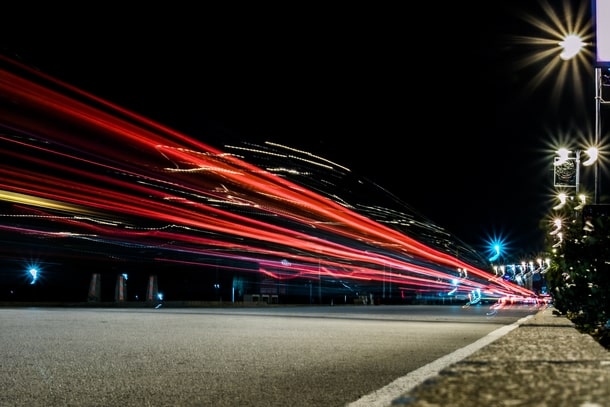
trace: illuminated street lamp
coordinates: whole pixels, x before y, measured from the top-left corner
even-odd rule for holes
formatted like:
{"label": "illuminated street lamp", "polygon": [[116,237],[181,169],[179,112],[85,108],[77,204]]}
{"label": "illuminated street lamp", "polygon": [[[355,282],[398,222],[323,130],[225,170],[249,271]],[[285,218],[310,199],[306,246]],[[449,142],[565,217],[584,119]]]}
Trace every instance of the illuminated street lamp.
{"label": "illuminated street lamp", "polygon": [[578,197],[577,197],[580,203],[576,206],[574,208],[575,211],[579,211],[583,210],[587,202],[586,197],[584,194],[579,194]]}
{"label": "illuminated street lamp", "polygon": [[548,234],[552,235],[555,235],[559,233],[561,229],[562,225],[562,221],[560,218],[556,218],[553,222],[553,223],[555,226],[555,228]]}
{"label": "illuminated street lamp", "polygon": [[566,193],[562,192],[563,193],[559,193],[558,196],[557,196],[560,202],[559,204],[553,207],[553,210],[559,210],[563,208],[567,203],[568,197]]}
{"label": "illuminated street lamp", "polygon": [[560,58],[564,60],[569,60],[577,56],[586,45],[578,35],[574,34],[570,34],[565,37],[559,44],[563,50],[560,54]]}
{"label": "illuminated street lamp", "polygon": [[36,267],[32,267],[30,268],[29,268],[28,272],[31,278],[31,280],[30,284],[33,285],[35,284],[38,278],[38,270]]}
{"label": "illuminated street lamp", "polygon": [[502,253],[502,249],[499,243],[497,243],[493,245],[493,249],[492,249],[494,254],[487,260],[492,263],[498,260],[500,257]]}

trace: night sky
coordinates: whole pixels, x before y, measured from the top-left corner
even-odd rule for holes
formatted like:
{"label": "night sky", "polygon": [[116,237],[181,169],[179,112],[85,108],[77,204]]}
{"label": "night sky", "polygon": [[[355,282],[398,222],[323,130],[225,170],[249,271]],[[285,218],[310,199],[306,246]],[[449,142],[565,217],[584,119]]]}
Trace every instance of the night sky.
{"label": "night sky", "polygon": [[[518,61],[537,52],[537,47],[515,40],[521,36],[545,36],[524,17],[547,20],[543,2],[502,0],[480,4],[418,5],[417,9],[383,6],[305,8],[214,10],[205,8],[149,10],[131,16],[115,10],[100,10],[95,18],[54,18],[29,23],[36,32],[26,30],[27,14],[18,13],[2,37],[2,49],[49,74],[124,107],[219,147],[231,139],[280,142],[313,152],[344,165],[378,183],[473,247],[483,249],[491,237],[504,237],[516,253],[534,253],[543,248],[544,233],[538,226],[553,206],[550,138],[567,126],[590,126],[593,119],[593,69],[585,70],[582,99],[571,94],[573,85],[560,83],[554,70],[540,84],[532,82],[549,61],[541,61],[522,68]],[[563,2],[552,2],[560,20],[563,16]]]}

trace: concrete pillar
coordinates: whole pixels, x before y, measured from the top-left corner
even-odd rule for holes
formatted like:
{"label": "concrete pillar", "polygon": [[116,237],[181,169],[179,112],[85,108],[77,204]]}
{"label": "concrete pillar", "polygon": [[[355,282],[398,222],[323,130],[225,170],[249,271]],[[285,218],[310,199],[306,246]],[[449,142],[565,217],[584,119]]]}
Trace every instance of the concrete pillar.
{"label": "concrete pillar", "polygon": [[91,278],[90,283],[87,300],[89,302],[101,302],[101,273],[93,273]]}
{"label": "concrete pillar", "polygon": [[127,290],[126,281],[127,279],[125,274],[119,274],[117,278],[117,281],[115,291],[115,302],[121,303],[126,301],[127,299]]}
{"label": "concrete pillar", "polygon": [[147,286],[146,295],[146,302],[152,304],[158,302],[158,293],[157,276],[155,275],[150,275],[149,278]]}

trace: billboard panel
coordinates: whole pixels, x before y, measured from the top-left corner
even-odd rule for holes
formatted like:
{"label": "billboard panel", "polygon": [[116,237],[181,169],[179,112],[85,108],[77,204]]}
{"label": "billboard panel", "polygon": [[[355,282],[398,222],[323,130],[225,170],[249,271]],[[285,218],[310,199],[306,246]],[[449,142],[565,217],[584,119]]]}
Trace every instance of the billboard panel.
{"label": "billboard panel", "polygon": [[576,187],[578,182],[578,173],[579,169],[576,162],[574,158],[570,158],[564,161],[559,158],[560,157],[555,157],[554,168],[554,187]]}
{"label": "billboard panel", "polygon": [[595,67],[606,67],[610,68],[610,0],[592,0],[592,5],[593,21],[595,33]]}

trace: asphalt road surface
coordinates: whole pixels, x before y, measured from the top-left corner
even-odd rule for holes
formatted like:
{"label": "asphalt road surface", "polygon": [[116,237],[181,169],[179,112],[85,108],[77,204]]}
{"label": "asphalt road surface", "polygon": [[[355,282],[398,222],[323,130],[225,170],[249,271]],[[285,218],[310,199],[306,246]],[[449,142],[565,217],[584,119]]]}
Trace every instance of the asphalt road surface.
{"label": "asphalt road surface", "polygon": [[283,406],[346,406],[423,366],[472,343],[494,331],[537,311],[535,307],[519,306],[491,312],[489,306],[382,306],[308,306],[298,307],[270,306],[235,308],[0,308],[0,406],[104,406]]}

